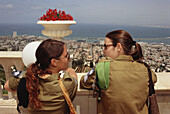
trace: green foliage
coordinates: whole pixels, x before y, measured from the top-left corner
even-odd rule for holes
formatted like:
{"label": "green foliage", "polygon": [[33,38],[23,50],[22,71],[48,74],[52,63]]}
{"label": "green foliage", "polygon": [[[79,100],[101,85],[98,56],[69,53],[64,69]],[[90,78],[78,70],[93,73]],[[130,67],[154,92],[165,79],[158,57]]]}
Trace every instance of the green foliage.
{"label": "green foliage", "polygon": [[4,90],[3,89],[3,94],[8,94],[8,91]]}
{"label": "green foliage", "polygon": [[2,65],[0,65],[0,80],[2,85],[4,85],[6,79],[5,78],[5,73],[3,69]]}
{"label": "green foliage", "polygon": [[76,68],[78,66],[83,66],[84,64],[84,59],[82,58],[76,61],[73,60],[72,65],[73,68]]}

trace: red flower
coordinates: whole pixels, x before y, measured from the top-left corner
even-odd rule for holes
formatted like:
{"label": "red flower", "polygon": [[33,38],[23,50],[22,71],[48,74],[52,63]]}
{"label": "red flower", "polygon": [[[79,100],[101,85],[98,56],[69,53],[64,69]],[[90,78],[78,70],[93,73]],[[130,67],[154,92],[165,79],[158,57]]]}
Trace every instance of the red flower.
{"label": "red flower", "polygon": [[65,11],[58,10],[60,11],[58,12],[57,13],[57,9],[51,10],[53,9],[48,9],[50,10],[46,11],[46,14],[43,14],[43,16],[37,19],[40,20],[52,21],[61,20],[73,20],[73,18],[70,14],[66,14]]}

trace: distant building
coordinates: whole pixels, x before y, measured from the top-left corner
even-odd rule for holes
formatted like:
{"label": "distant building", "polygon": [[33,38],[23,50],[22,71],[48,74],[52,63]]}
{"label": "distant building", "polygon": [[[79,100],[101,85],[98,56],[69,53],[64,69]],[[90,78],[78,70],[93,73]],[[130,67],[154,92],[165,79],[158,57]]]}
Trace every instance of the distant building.
{"label": "distant building", "polygon": [[104,41],[100,41],[100,45],[104,45]]}
{"label": "distant building", "polygon": [[13,37],[17,37],[17,31],[13,31]]}
{"label": "distant building", "polygon": [[91,56],[93,56],[93,44],[91,44],[90,53]]}

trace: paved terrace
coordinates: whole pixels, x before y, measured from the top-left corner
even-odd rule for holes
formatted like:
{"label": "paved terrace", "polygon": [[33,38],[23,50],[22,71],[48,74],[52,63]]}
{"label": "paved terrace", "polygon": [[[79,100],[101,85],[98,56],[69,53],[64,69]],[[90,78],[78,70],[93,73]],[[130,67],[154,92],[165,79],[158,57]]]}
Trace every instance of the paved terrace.
{"label": "paved terrace", "polygon": [[[157,78],[158,76],[157,82],[155,85],[156,93],[159,107],[160,111],[161,114],[168,114],[170,111],[170,73],[157,73]],[[94,92],[86,90],[78,89],[77,95],[73,103],[75,108],[76,108],[78,114],[95,114],[97,113],[96,109],[96,100],[92,97],[92,93]],[[23,68],[23,64],[21,59],[22,55],[22,53],[20,52],[0,52],[0,62],[5,70],[6,79],[8,79],[11,75],[10,67],[13,65],[16,65],[17,69],[20,70]],[[16,106],[17,104],[16,100],[10,98],[14,98],[12,97],[17,95],[13,94],[10,93],[10,91],[8,95],[9,99],[10,100],[7,100],[7,96],[3,96],[3,99],[0,98],[0,114],[17,114]],[[79,81],[81,77],[81,76],[85,74],[82,73],[77,73],[78,75]]]}

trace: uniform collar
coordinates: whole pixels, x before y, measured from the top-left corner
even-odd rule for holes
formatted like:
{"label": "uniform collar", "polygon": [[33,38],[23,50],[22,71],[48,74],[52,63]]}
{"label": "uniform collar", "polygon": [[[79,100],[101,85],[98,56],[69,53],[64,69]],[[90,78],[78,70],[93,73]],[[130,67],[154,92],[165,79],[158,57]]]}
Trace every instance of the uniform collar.
{"label": "uniform collar", "polygon": [[42,80],[51,81],[58,79],[60,75],[59,74],[61,73],[54,73],[50,75],[44,78],[43,78],[40,76],[39,76]]}
{"label": "uniform collar", "polygon": [[115,60],[116,61],[134,61],[132,57],[133,56],[127,55],[122,55],[118,56]]}

